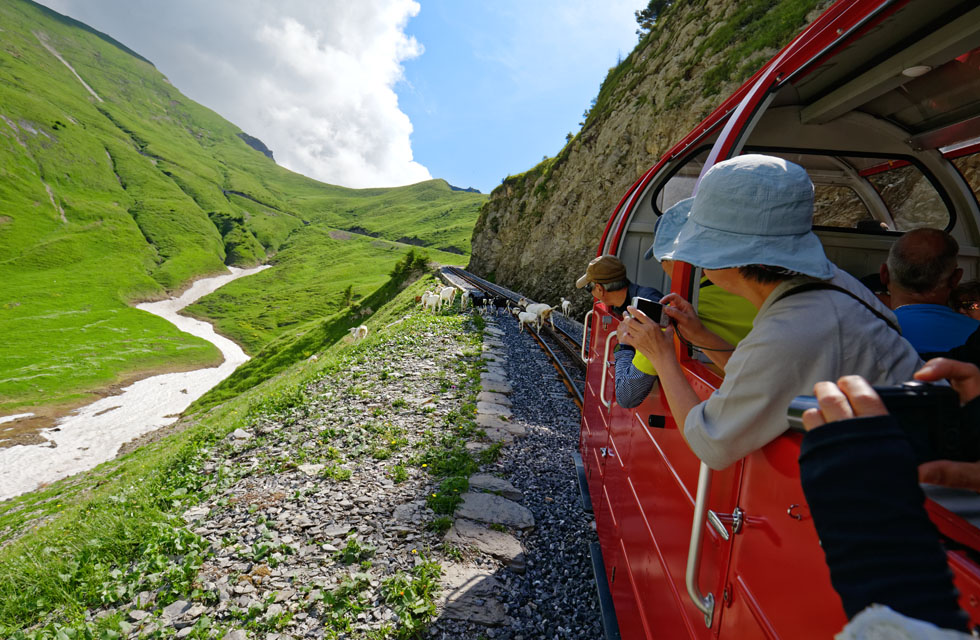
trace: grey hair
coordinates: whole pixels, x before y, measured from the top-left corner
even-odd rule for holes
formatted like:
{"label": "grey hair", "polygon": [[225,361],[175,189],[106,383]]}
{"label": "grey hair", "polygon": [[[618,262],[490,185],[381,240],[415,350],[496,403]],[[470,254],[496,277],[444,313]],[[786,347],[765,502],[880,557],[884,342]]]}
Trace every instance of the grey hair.
{"label": "grey hair", "polygon": [[917,293],[927,293],[940,287],[953,273],[957,267],[958,243],[951,235],[938,229],[920,228],[906,233],[891,247],[887,260],[887,264],[890,280],[903,289]]}
{"label": "grey hair", "polygon": [[598,283],[608,292],[616,291],[620,290],[625,289],[629,286],[628,280],[623,279],[607,283]]}

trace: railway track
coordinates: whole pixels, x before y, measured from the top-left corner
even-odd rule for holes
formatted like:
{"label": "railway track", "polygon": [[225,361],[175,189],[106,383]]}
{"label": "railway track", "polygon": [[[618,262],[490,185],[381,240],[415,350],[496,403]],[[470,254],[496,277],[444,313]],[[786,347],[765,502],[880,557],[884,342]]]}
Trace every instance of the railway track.
{"label": "railway track", "polygon": [[[540,332],[528,327],[528,332],[548,357],[566,388],[581,411],[584,403],[583,394],[586,365],[581,356],[581,346],[578,339],[558,324],[552,326],[545,324]],[[516,307],[522,296],[476,276],[458,267],[445,267],[444,272],[489,296],[496,304],[501,300],[510,303],[510,307]],[[495,309],[503,305],[495,304]]]}

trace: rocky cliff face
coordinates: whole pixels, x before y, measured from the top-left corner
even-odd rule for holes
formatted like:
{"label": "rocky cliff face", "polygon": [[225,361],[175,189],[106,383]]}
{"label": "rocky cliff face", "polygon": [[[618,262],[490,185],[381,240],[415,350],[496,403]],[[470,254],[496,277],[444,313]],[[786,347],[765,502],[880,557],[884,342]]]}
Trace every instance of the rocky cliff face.
{"label": "rocky cliff face", "polygon": [[470,270],[539,300],[556,305],[561,295],[573,301],[576,316],[591,306],[591,296],[574,288],[574,282],[594,255],[607,220],[626,190],[660,157],[831,2],[824,0],[677,0],[661,16],[652,32],[607,76],[581,131],[555,156],[523,174],[508,177],[491,194],[474,229]]}

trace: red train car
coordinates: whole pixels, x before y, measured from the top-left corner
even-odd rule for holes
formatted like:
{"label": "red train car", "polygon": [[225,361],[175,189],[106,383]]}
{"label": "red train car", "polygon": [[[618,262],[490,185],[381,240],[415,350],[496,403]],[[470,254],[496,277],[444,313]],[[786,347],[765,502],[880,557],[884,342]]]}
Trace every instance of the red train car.
{"label": "red train car", "polygon": [[[980,73],[980,8],[974,0],[842,0],[819,17],[635,183],[611,215],[596,254],[616,254],[626,263],[630,280],[696,298],[697,270],[684,264],[671,282],[655,261],[641,258],[651,243],[655,219],[673,203],[692,194],[699,176],[714,163],[741,153],[764,153],[786,158],[807,168],[817,191],[814,228],[831,260],[857,277],[877,271],[900,232],[925,225],[945,229],[959,240],[964,280],[980,277]],[[711,471],[691,453],[656,388],[641,406],[630,411],[615,404],[612,352],[618,319],[599,302],[586,317],[588,367],[580,446],[608,583],[623,638],[770,638],[831,638],[847,623],[840,600],[834,591],[799,482],[799,434],[788,433],[722,471]],[[980,497],[932,490],[927,508],[943,534],[962,549],[948,552],[963,606],[975,623],[980,622],[980,568],[969,549],[980,550]],[[723,373],[697,354],[677,346],[688,379],[703,399],[719,386]],[[793,367],[793,362],[773,362],[772,367]]]}

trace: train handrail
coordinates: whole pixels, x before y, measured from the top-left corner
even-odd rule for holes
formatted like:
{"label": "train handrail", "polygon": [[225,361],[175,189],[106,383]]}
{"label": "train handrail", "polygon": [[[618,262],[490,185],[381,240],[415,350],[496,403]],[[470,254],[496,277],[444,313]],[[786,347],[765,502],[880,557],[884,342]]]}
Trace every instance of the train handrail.
{"label": "train handrail", "polygon": [[704,614],[706,627],[711,628],[715,601],[713,594],[702,595],[698,583],[701,561],[701,555],[700,551],[705,525],[708,498],[711,486],[711,470],[705,463],[701,461],[699,472],[690,543],[686,569],[686,584],[688,593],[696,607]]}
{"label": "train handrail", "polygon": [[610,332],[606,339],[603,359],[603,363],[601,375],[600,394],[600,401],[607,409],[611,408],[612,403],[611,401],[607,402],[605,396],[605,392],[607,377],[607,370],[609,362],[608,358],[610,345],[612,338],[616,337],[616,332]]}
{"label": "train handrail", "polygon": [[581,344],[581,349],[580,356],[583,362],[587,364],[589,363],[591,358],[586,356],[586,351],[588,331],[589,325],[588,326],[589,319],[594,313],[594,309],[590,309],[585,315],[583,319],[583,334]]}

